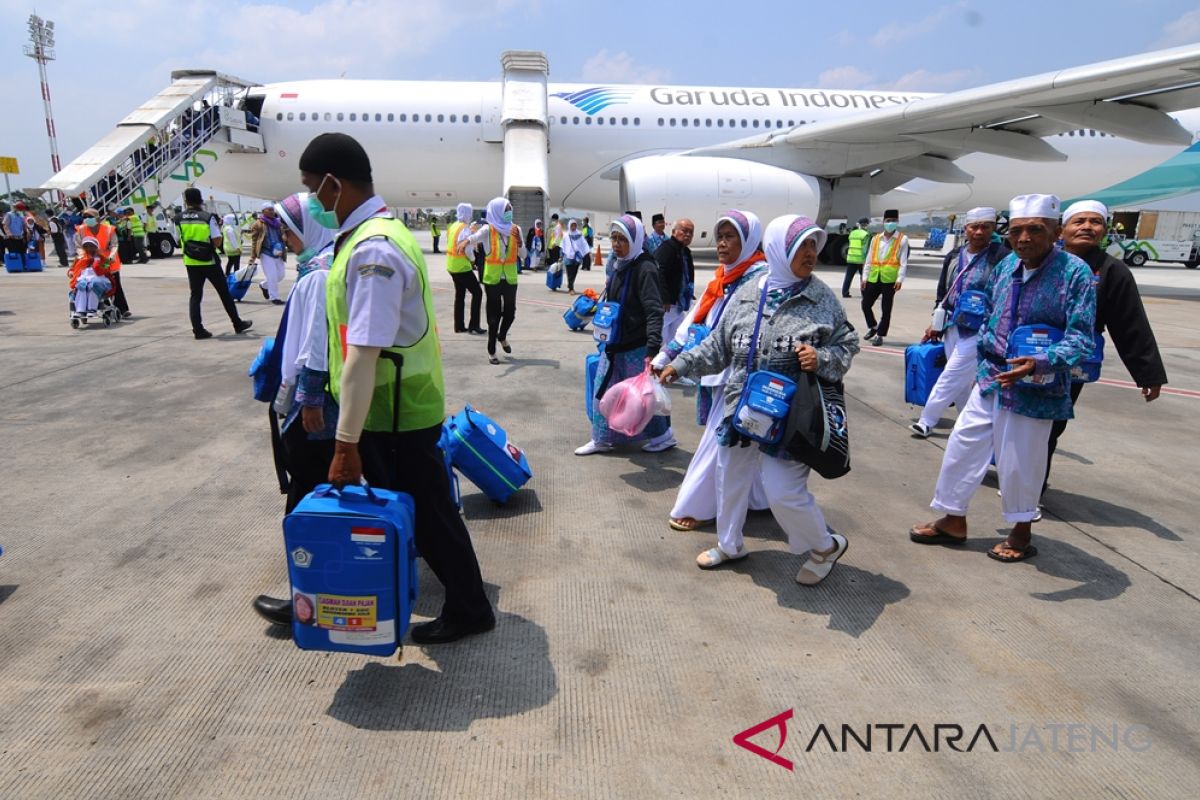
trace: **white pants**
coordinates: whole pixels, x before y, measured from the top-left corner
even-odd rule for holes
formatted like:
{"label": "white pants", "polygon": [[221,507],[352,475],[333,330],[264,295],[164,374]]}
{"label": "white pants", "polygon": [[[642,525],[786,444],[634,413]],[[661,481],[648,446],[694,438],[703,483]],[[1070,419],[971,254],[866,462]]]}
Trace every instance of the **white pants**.
{"label": "white pants", "polygon": [[[673,520],[688,517],[701,521],[718,517],[717,452],[720,448],[717,442],[716,432],[724,417],[723,386],[715,386],[713,406],[705,428],[682,483],[670,515]],[[760,473],[753,480],[748,498],[749,508],[756,510],[766,510],[769,506]],[[739,516],[744,521],[745,515],[744,508]],[[731,514],[736,517],[737,513],[731,510]]]}
{"label": "white pants", "polygon": [[978,337],[977,332],[967,336],[962,336],[957,325],[952,325],[944,334],[944,347],[947,360],[945,368],[934,385],[920,417],[920,422],[929,428],[934,428],[944,412],[954,403],[960,414],[965,406],[975,382],[979,361],[977,349]]}
{"label": "white pants", "polygon": [[1046,471],[1048,441],[1053,420],[1027,417],[999,407],[999,390],[984,398],[976,385],[958,417],[946,448],[931,507],[945,514],[966,516],[969,503],[982,481],[994,451],[996,460],[1004,519],[1011,523],[1033,521]]}
{"label": "white pants", "polygon": [[663,320],[662,341],[665,343],[671,342],[675,336],[679,325],[688,312],[681,310],[679,304],[673,304],[663,315]]}
{"label": "white pants", "polygon": [[752,484],[761,478],[772,514],[787,535],[791,551],[799,555],[813,549],[827,551],[833,544],[822,513],[806,486],[810,468],[800,462],[784,460],[764,455],[756,446],[717,447],[717,478],[718,500],[717,519],[719,548],[728,555],[736,554],[743,546],[742,528]]}
{"label": "white pants", "polygon": [[261,268],[265,279],[259,285],[265,287],[270,300],[281,299],[279,295],[279,285],[285,276],[286,267],[285,262],[263,252],[260,256]]}

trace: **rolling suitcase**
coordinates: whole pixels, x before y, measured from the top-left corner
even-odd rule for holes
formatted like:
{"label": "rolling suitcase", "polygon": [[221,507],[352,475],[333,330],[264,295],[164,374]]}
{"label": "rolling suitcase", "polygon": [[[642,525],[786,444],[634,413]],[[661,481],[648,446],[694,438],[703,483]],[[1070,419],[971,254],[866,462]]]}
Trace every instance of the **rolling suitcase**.
{"label": "rolling suitcase", "polygon": [[390,656],[406,634],[417,593],[416,550],[413,535],[414,506],[410,495],[362,486],[348,486],[339,491],[324,484],[304,498],[284,520],[283,527],[293,605],[293,639],[300,649],[359,653],[365,655]]}
{"label": "rolling suitcase", "polygon": [[230,294],[235,301],[241,301],[245,296],[257,272],[257,264],[250,264],[243,268],[239,269],[227,276],[227,284]]}
{"label": "rolling suitcase", "polygon": [[462,509],[461,491],[458,477],[454,470],[451,460],[449,443],[450,431],[449,418],[443,425],[441,434],[437,445],[441,450],[450,485],[451,498],[456,508],[461,511]]}
{"label": "rolling suitcase", "polygon": [[552,265],[547,271],[546,282],[547,287],[553,291],[557,291],[561,287],[563,279],[563,270],[561,265]]}
{"label": "rolling suitcase", "polygon": [[571,331],[579,331],[586,327],[592,316],[596,311],[598,304],[596,300],[586,295],[579,295],[563,315],[564,322]]}
{"label": "rolling suitcase", "polygon": [[929,343],[910,345],[905,350],[905,402],[915,405],[925,405],[933,387],[946,364],[944,345],[940,343]]}
{"label": "rolling suitcase", "polygon": [[43,272],[43,263],[39,252],[32,248],[25,256],[24,272]]}
{"label": "rolling suitcase", "polygon": [[493,501],[502,504],[533,476],[523,451],[509,440],[504,430],[488,417],[467,405],[462,412],[447,421],[449,452],[453,466]]}
{"label": "rolling suitcase", "polygon": [[12,273],[24,272],[24,259],[21,253],[6,252],[4,256],[4,265],[7,272]]}

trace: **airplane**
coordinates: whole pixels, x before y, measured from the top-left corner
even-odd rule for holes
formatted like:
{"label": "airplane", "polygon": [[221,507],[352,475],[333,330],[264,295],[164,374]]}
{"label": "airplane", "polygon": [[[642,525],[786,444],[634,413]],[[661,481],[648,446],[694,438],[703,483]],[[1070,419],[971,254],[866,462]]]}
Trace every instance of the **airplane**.
{"label": "airplane", "polygon": [[[307,143],[320,132],[341,131],[358,138],[372,158],[376,191],[395,206],[448,208],[463,200],[480,206],[491,197],[526,187],[537,191],[538,207],[618,213],[628,208],[697,220],[696,246],[711,244],[710,222],[731,206],[752,209],[765,220],[784,213],[805,213],[820,222],[880,214],[886,207],[908,212],[1005,206],[1013,195],[1050,191],[1065,199],[1095,193],[1200,146],[1200,45],[1189,45],[945,94],[881,91],[644,85],[586,85],[549,82],[544,56],[522,52],[502,82],[310,80],[243,86],[230,102],[257,117],[261,146],[245,147],[219,137],[207,145],[214,156],[196,183],[248,196],[279,198],[299,189],[297,160]],[[1178,181],[1162,181],[1142,201],[1200,191],[1195,168],[1178,170]],[[520,71],[536,55],[544,67]],[[534,177],[524,184],[513,176],[523,172]],[[523,170],[520,161],[542,162]]]}

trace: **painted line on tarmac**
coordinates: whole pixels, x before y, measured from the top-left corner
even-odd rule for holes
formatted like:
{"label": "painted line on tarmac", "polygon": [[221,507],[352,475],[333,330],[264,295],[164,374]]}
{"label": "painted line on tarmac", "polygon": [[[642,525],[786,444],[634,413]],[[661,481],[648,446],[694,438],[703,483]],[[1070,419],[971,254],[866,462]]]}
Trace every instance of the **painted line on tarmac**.
{"label": "painted line on tarmac", "polygon": [[[888,347],[877,347],[868,345],[861,348],[860,353],[875,353],[885,355],[903,357],[905,350]],[[1194,399],[1200,399],[1200,391],[1182,389],[1164,386],[1161,389],[1161,394],[1179,396]],[[1101,378],[1094,382],[1096,383],[1119,388],[1137,390],[1141,390],[1134,382],[1115,379]]]}
{"label": "painted line on tarmac", "polygon": [[[529,304],[558,309],[565,310],[571,307],[570,305],[563,305],[558,303],[554,303],[530,299],[525,299],[518,296],[517,303],[522,304]],[[449,293],[454,290],[449,287],[434,286],[430,287],[435,291]]]}

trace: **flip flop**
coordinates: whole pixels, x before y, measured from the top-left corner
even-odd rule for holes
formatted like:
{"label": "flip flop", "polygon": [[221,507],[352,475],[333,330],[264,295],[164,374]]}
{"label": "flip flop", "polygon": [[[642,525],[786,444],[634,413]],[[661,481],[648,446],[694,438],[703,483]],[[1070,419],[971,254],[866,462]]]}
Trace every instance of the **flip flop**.
{"label": "flip flop", "polygon": [[[1019,551],[1019,555],[1015,556],[1007,556],[997,553],[994,549],[988,550],[987,555],[993,559],[1005,563],[1014,563],[1027,560],[1037,555],[1038,553],[1037,547],[1031,544]],[[1005,546],[1011,550],[1017,550],[1019,549],[1007,544]]]}
{"label": "flip flop", "polygon": [[703,521],[690,517],[684,517],[682,518],[673,518],[669,520],[669,527],[678,531],[694,531],[706,525],[709,521]]}
{"label": "flip flop", "polygon": [[910,530],[910,540],[916,543],[932,545],[938,544],[961,545],[965,544],[967,540],[966,536],[960,537],[956,537],[935,525],[931,525],[935,532],[933,535],[929,535],[918,533],[918,526],[913,526]]}

